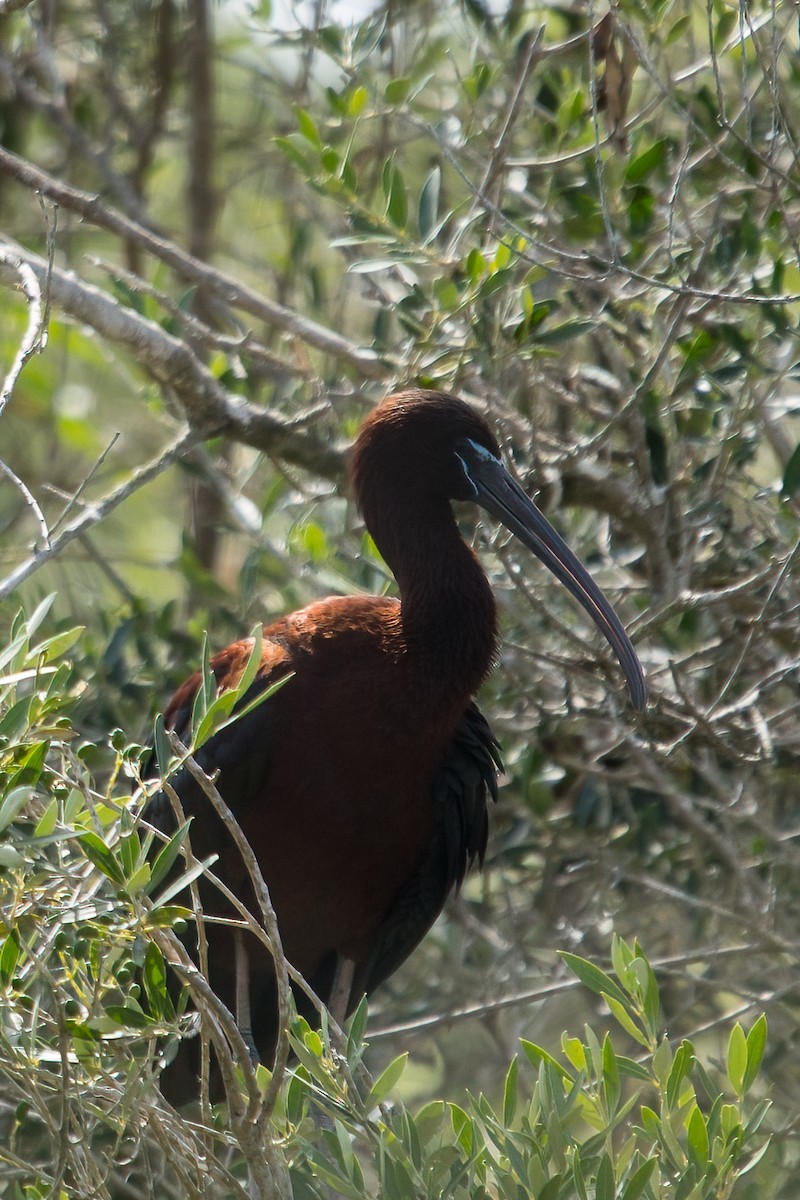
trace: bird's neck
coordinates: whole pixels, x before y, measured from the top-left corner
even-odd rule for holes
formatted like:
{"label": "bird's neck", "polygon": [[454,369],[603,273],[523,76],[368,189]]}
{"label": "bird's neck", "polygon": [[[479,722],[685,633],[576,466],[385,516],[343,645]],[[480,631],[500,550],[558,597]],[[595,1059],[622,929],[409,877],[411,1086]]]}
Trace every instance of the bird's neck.
{"label": "bird's neck", "polygon": [[448,502],[416,513],[405,498],[402,521],[386,519],[372,523],[374,540],[397,579],[400,592],[403,650],[408,669],[424,683],[428,695],[438,697],[438,703],[462,704],[475,694],[492,667],[497,645],[497,616],[495,600],[486,575],[474,553],[462,539]]}

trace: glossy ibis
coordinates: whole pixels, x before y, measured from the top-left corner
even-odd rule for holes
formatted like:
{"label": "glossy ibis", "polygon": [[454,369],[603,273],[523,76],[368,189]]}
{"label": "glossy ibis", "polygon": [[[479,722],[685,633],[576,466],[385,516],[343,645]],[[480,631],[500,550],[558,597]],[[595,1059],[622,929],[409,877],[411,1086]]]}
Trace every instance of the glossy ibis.
{"label": "glossy ibis", "polygon": [[[269,886],[287,957],[326,1002],[344,977],[340,1017],[393,972],[419,943],[475,859],[482,860],[487,839],[487,802],[496,791],[497,744],[472,698],[491,669],[497,648],[497,604],[479,561],[460,535],[450,502],[474,501],[503,523],[553,572],[592,617],[618,657],[636,710],[644,707],[647,693],[639,658],[612,608],[584,568],[504,467],[496,438],[478,412],[453,395],[415,389],[394,394],[378,406],[362,424],[350,460],[351,485],[368,529],[399,584],[400,599],[373,597],[326,598],[279,620],[264,629],[263,660],[252,694],[291,670],[293,677],[275,696],[214,737],[197,755],[206,772],[219,772],[218,787],[242,825]],[[192,843],[196,856],[219,853],[216,871],[239,897],[253,903],[249,879],[240,856],[196,784],[184,772],[175,782],[186,813],[193,816]],[[253,1039],[263,1061],[274,1053],[276,1026],[274,975],[267,953],[247,934]],[[231,1008],[235,991],[231,930],[208,925],[211,983]],[[235,685],[247,661],[252,643],[241,640],[216,655],[211,662],[220,689]],[[166,711],[167,724],[184,733],[200,678],[196,674],[179,690]],[[206,911],[226,914],[222,901],[209,893]]]}

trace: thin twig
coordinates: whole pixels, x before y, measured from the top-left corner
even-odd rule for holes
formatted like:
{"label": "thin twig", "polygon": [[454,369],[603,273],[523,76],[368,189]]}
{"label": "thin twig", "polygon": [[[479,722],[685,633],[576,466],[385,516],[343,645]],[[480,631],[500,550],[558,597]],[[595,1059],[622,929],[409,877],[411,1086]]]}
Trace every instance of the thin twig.
{"label": "thin twig", "polygon": [[139,469],[122,484],[93,505],[89,506],[43,548],[39,548],[0,582],[0,599],[4,599],[35,572],[38,568],[61,552],[67,545],[105,518],[119,505],[185,455],[190,448],[196,444],[199,436],[193,429],[183,433],[154,460]]}

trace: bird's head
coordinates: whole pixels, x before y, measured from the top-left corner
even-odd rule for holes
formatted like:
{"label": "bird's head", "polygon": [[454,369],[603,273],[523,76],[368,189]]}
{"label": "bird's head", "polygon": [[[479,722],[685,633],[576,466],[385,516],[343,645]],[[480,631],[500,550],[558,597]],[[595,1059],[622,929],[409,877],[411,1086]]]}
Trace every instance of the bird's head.
{"label": "bird's head", "polygon": [[608,641],[623,669],[634,707],[640,711],[646,704],[646,686],[639,658],[616,613],[592,577],[505,467],[498,441],[481,415],[458,397],[449,394],[410,388],[387,398],[364,420],[353,450],[350,469],[355,492],[369,525],[376,524],[379,518],[372,501],[380,496],[407,497],[409,503],[418,502],[422,510],[451,501],[473,501],[502,523],[539,558],[581,604]]}

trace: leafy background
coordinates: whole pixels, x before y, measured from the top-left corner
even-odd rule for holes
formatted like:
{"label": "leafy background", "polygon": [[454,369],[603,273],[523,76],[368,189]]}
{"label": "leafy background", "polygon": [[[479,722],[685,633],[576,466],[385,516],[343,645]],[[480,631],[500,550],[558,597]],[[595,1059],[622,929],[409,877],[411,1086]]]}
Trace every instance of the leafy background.
{"label": "leafy background", "polygon": [[[16,928],[31,936],[46,900],[60,913],[91,865],[59,831],[80,827],[79,804],[122,803],[155,713],[200,658],[204,630],[215,647],[317,596],[392,587],[344,489],[344,451],[365,411],[392,388],[412,380],[457,391],[490,414],[514,468],[619,606],[646,666],[652,705],[634,719],[605,650],[553,580],[468,509],[462,523],[490,573],[502,610],[503,654],[480,700],[503,744],[508,779],[493,819],[489,857],[420,949],[371,1002],[368,1063],[373,1073],[410,1050],[400,1094],[412,1104],[469,1090],[495,1098],[521,1035],[549,1048],[607,1010],[574,982],[556,949],[607,962],[612,934],[642,943],[656,970],[671,1038],[689,1037],[708,1063],[727,1061],[734,1022],[770,1021],[759,1095],[773,1098],[768,1152],[734,1194],[792,1196],[798,1113],[797,672],[798,424],[796,331],[800,300],[796,14],[791,7],[669,0],[645,5],[426,3],[276,5],[70,0],[62,5],[9,3],[0,15],[0,359],[11,381],[0,420],[3,629],[8,633],[4,778],[14,796],[3,831],[17,834],[0,893],[10,964]],[[104,948],[108,1005],[143,955]],[[61,928],[77,963],[109,934],[96,913],[86,929]],[[55,591],[57,600],[24,640],[14,619]],[[114,848],[131,835],[112,806],[97,827]],[[38,343],[21,372],[11,370],[29,329]],[[30,326],[35,291],[26,264],[49,311]],[[52,986],[72,987],[62,963]]]}

